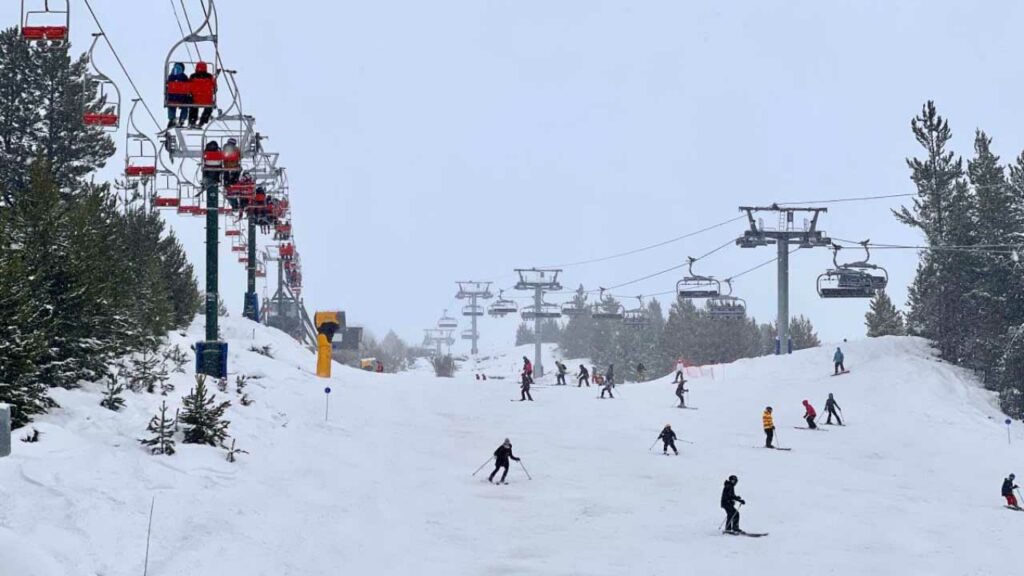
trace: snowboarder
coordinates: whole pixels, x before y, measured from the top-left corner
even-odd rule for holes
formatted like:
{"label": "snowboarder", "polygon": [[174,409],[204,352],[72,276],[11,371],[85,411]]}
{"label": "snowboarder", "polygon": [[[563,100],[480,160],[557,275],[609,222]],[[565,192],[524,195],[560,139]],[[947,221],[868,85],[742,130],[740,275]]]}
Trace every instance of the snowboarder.
{"label": "snowboarder", "polygon": [[835,400],[832,393],[829,393],[828,398],[825,404],[825,408],[827,412],[827,419],[826,424],[832,425],[831,421],[833,416],[836,418],[838,425],[842,426],[843,424],[840,416],[837,411],[841,409]]}
{"label": "snowboarder", "polygon": [[532,364],[528,358],[524,356],[523,359],[524,362],[522,372],[523,380],[531,384],[532,384],[533,380],[532,378],[533,370]]}
{"label": "snowboarder", "polygon": [[676,370],[674,383],[678,383],[683,380],[684,380],[684,376],[686,365],[685,361],[680,357],[676,362]]}
{"label": "snowboarder", "polygon": [[815,410],[808,400],[803,400],[803,405],[805,409],[804,419],[807,423],[809,429],[816,429],[817,427],[815,421],[817,415]]}
{"label": "snowboarder", "polygon": [[1003,482],[1001,491],[1002,495],[1006,500],[1009,507],[1020,509],[1018,502],[1014,494],[1014,490],[1018,489],[1018,486],[1014,484],[1015,475],[1011,473]]}
{"label": "snowboarder", "polygon": [[530,394],[531,380],[524,370],[522,377],[521,388],[521,401],[529,400],[533,401],[532,395]]}
{"label": "snowboarder", "polygon": [[686,380],[682,379],[678,381],[675,393],[680,402],[678,407],[682,408],[686,408],[685,401],[685,394],[689,390],[685,388]]}
{"label": "snowboarder", "polygon": [[606,373],[604,381],[604,386],[601,391],[601,398],[605,398],[605,393],[607,392],[610,398],[615,399],[612,393],[612,389],[614,386],[614,364],[610,365]]}
{"label": "snowboarder", "polygon": [[493,480],[499,469],[504,469],[501,477],[499,483],[505,484],[507,475],[509,470],[510,459],[517,461],[521,460],[513,455],[510,439],[506,438],[501,446],[496,449],[494,453],[495,463],[495,468],[487,479],[493,484]]}
{"label": "snowboarder", "polygon": [[566,385],[565,377],[566,375],[567,369],[565,365],[559,361],[556,361],[557,372],[556,385]]}
{"label": "snowboarder", "polygon": [[644,381],[645,368],[644,364],[641,362],[639,362],[636,367],[637,375],[637,381]]}
{"label": "snowboarder", "polygon": [[670,424],[666,424],[666,425],[658,436],[658,439],[662,440],[664,444],[663,449],[663,454],[668,454],[668,449],[671,447],[674,453],[678,456],[678,451],[675,445],[676,435],[672,429]]}
{"label": "snowboarder", "polygon": [[833,358],[835,370],[833,373],[837,375],[846,371],[844,364],[844,355],[840,347],[837,347]]}
{"label": "snowboarder", "polygon": [[725,528],[725,533],[736,534],[743,533],[739,526],[740,515],[736,507],[736,503],[745,504],[744,500],[735,494],[735,487],[738,482],[737,476],[731,475],[724,483],[721,499],[721,506],[726,512],[727,516]]}
{"label": "snowboarder", "polygon": [[590,387],[590,375],[588,371],[585,366],[581,364],[579,367],[579,372],[577,376],[578,383],[578,387],[582,387],[583,383],[586,383],[587,387]]}
{"label": "snowboarder", "polygon": [[773,419],[773,410],[771,406],[767,406],[762,415],[763,426],[766,438],[765,447],[768,448],[774,448],[773,443],[774,431],[775,429]]}

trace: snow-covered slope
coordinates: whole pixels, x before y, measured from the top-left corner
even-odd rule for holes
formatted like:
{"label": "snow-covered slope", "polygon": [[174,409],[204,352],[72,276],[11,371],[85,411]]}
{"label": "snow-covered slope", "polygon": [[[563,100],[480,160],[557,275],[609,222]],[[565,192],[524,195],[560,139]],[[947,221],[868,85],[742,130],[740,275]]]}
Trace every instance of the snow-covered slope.
{"label": "snow-covered slope", "polygon": [[[232,319],[224,327],[232,348],[232,369],[264,377],[249,386],[255,405],[230,408],[231,432],[250,454],[229,465],[222,450],[182,445],[175,457],[149,456],[136,442],[161,398],[129,394],[127,409],[118,415],[100,408],[97,389],[57,394],[62,408],[35,425],[44,435],[38,444],[16,443],[12,457],[0,460],[0,575],[141,574],[149,506],[155,497],[150,575],[259,575],[716,574],[1009,574],[1017,572],[1016,546],[1024,535],[1024,514],[1003,509],[998,490],[1001,478],[1022,464],[1018,454],[1024,439],[1016,422],[1011,446],[1000,414],[964,372],[933,360],[924,341],[892,338],[844,344],[850,374],[831,378],[831,348],[734,363],[715,378],[690,381],[692,410],[677,410],[670,376],[653,383],[618,386],[615,400],[597,400],[595,388],[537,387],[534,402],[519,403],[513,367],[505,380],[476,381],[469,369],[449,381],[424,374],[378,375],[335,366],[329,421],[324,421],[324,381],[312,376],[313,357],[278,332]],[[718,501],[723,480],[732,473],[741,477],[736,491],[747,500],[741,525],[772,534],[762,540],[723,536]],[[534,479],[515,466],[508,486],[494,486],[472,473],[507,435]],[[799,431],[802,398],[820,409],[828,392],[834,392],[850,424],[823,432]],[[679,458],[647,451],[665,422],[693,445],[681,443]],[[772,404],[784,453],[761,449],[760,410]],[[273,360],[246,351],[252,342],[273,346]],[[188,390],[189,376],[178,375],[175,396]],[[200,337],[198,324],[189,336],[183,343]]]}

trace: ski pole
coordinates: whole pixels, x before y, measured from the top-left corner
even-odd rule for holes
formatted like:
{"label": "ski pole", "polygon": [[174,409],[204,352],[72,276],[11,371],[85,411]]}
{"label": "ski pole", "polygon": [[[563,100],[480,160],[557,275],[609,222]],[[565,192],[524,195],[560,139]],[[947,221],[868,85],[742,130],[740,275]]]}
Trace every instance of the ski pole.
{"label": "ski pole", "polygon": [[660,439],[661,438],[657,438],[652,444],[649,448],[649,452],[650,452]]}
{"label": "ski pole", "polygon": [[518,461],[525,474],[526,474],[529,480],[532,480],[532,478],[527,470],[521,461],[520,459],[519,461]]}
{"label": "ski pole", "polygon": [[486,461],[471,475],[474,476],[481,470],[490,462],[494,459],[494,456],[489,457]]}
{"label": "ski pole", "polygon": [[[719,529],[720,532],[723,531],[725,525],[728,520],[729,517],[727,513],[727,516],[725,520],[720,524]],[[736,504],[738,508],[742,506],[742,503],[738,502]]]}
{"label": "ski pole", "polygon": [[777,429],[775,429],[774,434],[774,438],[775,444],[777,448],[782,448],[779,439],[779,435]]}
{"label": "ski pole", "polygon": [[694,443],[695,442],[688,441],[680,438],[679,441],[684,443],[693,445]]}

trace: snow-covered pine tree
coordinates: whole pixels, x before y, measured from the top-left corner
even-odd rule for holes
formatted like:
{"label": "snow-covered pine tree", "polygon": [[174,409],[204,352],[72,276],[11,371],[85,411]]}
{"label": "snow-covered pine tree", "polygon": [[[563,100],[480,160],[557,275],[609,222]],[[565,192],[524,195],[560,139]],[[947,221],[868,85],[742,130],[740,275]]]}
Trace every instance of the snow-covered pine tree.
{"label": "snow-covered pine tree", "polygon": [[165,349],[163,356],[164,360],[170,363],[172,373],[185,373],[185,365],[189,363],[189,357],[179,345],[176,344]]}
{"label": "snow-covered pine tree", "polygon": [[869,303],[869,309],[865,316],[868,337],[876,337],[892,335],[901,336],[905,334],[905,330],[902,315],[897,309],[885,291],[879,290]]}
{"label": "snow-covered pine tree", "polygon": [[196,375],[196,385],[183,400],[183,411],[180,417],[181,423],[185,426],[184,435],[184,442],[194,444],[205,444],[213,446],[222,446],[227,436],[227,429],[230,422],[224,419],[225,411],[231,405],[228,401],[217,403],[215,394],[210,393],[206,387],[206,375]]}
{"label": "snow-covered pine tree", "polygon": [[106,385],[104,391],[104,396],[99,403],[103,407],[116,412],[125,406],[125,401],[122,395],[126,389],[119,378],[113,374],[109,374],[106,380]]}
{"label": "snow-covered pine tree", "polygon": [[166,401],[162,401],[160,408],[160,412],[152,418],[146,430],[153,435],[147,439],[140,439],[139,442],[148,447],[152,455],[173,455],[175,452],[175,442],[174,437],[176,426],[176,420],[169,417]]}
{"label": "snow-covered pine tree", "polygon": [[159,386],[162,394],[168,390],[163,389],[169,378],[163,359],[157,351],[150,349],[144,349],[131,357],[128,373],[129,388],[134,392],[146,391],[148,393],[155,393]]}

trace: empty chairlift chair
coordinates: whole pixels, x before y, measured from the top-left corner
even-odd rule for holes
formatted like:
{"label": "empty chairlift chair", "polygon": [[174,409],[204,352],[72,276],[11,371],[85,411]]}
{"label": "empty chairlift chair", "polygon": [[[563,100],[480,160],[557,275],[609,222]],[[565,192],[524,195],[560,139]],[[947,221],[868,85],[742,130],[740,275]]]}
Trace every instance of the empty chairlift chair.
{"label": "empty chairlift chair", "polygon": [[712,277],[696,275],[692,270],[692,266],[696,259],[690,257],[688,262],[689,276],[685,277],[677,282],[676,292],[680,299],[700,299],[715,298],[721,295],[721,282]]}
{"label": "empty chairlift chair", "polygon": [[25,41],[35,43],[49,42],[51,46],[63,46],[68,42],[69,36],[70,17],[69,0],[21,0],[21,36]]}
{"label": "empty chairlift chair", "polygon": [[817,282],[817,290],[820,297],[825,298],[873,298],[877,292],[886,288],[888,280],[887,271],[882,267],[869,263],[870,253],[868,246],[869,240],[860,243],[866,253],[865,260],[840,265],[836,260],[841,246],[833,244],[833,258],[834,268],[828,270],[819,276]]}
{"label": "empty chairlift chair", "polygon": [[518,306],[514,301],[503,297],[503,291],[499,291],[498,299],[488,307],[488,314],[493,317],[498,318],[504,317],[510,314],[514,314],[518,312]]}
{"label": "empty chairlift chair", "polygon": [[616,301],[614,297],[610,295],[605,296],[605,289],[601,287],[599,301],[594,304],[590,316],[596,320],[611,321],[619,321],[623,320],[625,313],[624,307]]}
{"label": "empty chairlift chair", "polygon": [[522,308],[521,317],[524,320],[547,319],[556,319],[561,317],[561,311],[559,305],[551,303],[542,303],[539,307],[531,304]]}
{"label": "empty chairlift chair", "polygon": [[135,99],[129,114],[125,157],[126,161],[125,174],[126,178],[131,182],[155,177],[157,170],[157,148],[153,140],[139,130],[136,126],[134,120],[134,114],[139,103],[139,99]]}
{"label": "empty chairlift chair", "polygon": [[642,327],[650,324],[651,320],[649,312],[643,303],[642,296],[638,296],[637,298],[639,302],[638,307],[624,311],[622,321],[627,326]]}
{"label": "empty chairlift chair", "polygon": [[706,309],[708,313],[712,318],[726,319],[743,319],[746,315],[746,302],[741,298],[732,295],[732,288],[731,279],[725,280],[728,292],[717,297],[707,299],[706,304]]}
{"label": "empty chairlift chair", "polygon": [[575,294],[572,300],[563,304],[561,309],[562,315],[571,318],[581,317],[590,314],[590,308],[587,302],[587,295],[582,285],[580,285]]}
{"label": "empty chairlift chair", "polygon": [[458,322],[456,318],[451,317],[447,315],[447,310],[445,310],[441,318],[438,320],[437,325],[438,329],[445,330],[452,330],[458,327]]}
{"label": "empty chairlift chair", "polygon": [[120,128],[121,108],[121,94],[119,89],[113,81],[96,67],[95,60],[95,48],[102,33],[95,33],[93,41],[87,54],[88,66],[83,78],[83,97],[85,98],[83,114],[83,124],[99,127],[109,132],[115,132]]}

